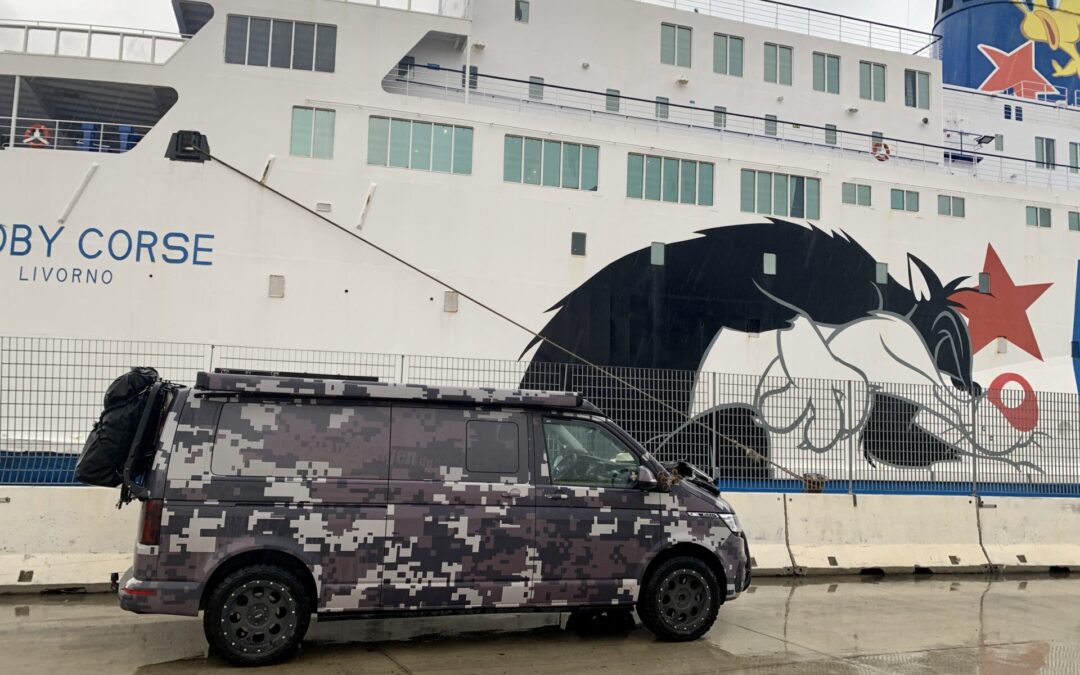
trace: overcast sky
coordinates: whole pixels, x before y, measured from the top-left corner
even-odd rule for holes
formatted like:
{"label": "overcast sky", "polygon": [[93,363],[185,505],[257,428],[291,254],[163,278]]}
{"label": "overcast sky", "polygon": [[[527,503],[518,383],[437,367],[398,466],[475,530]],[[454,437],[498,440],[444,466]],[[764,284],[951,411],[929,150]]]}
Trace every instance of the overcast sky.
{"label": "overcast sky", "polygon": [[[0,19],[30,19],[147,28],[175,32],[176,26],[170,0],[0,0]],[[913,28],[930,31],[933,23],[934,0],[786,0],[791,3]]]}

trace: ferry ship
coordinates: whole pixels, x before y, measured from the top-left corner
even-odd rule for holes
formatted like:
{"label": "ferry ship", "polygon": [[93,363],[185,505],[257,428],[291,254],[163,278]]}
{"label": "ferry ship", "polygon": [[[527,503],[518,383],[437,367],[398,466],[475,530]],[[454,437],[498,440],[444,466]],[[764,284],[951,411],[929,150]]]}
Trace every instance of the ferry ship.
{"label": "ferry ship", "polygon": [[[1005,482],[1065,481],[1055,458],[1080,435],[1080,200],[1080,16],[1069,0],[939,0],[934,34],[768,0],[311,0],[173,0],[178,32],[0,21],[0,290],[5,298],[0,333],[6,336],[229,345],[518,361],[521,386],[580,389],[659,452],[708,427],[759,455],[857,461],[880,476],[927,480],[969,473],[973,456],[991,459]],[[585,361],[618,370],[617,381],[567,380],[565,365]],[[733,477],[774,475],[728,457]],[[551,341],[545,342],[472,302],[472,296]],[[425,271],[424,277],[356,236]]]}

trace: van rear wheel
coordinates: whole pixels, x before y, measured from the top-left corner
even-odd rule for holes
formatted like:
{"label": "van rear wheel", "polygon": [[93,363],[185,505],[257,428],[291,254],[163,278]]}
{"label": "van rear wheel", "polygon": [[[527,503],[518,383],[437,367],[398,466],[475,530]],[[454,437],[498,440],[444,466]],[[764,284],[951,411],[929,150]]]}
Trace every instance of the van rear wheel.
{"label": "van rear wheel", "polygon": [[300,582],[289,572],[278,567],[267,565],[256,565],[238,570],[227,576],[212,590],[206,604],[204,615],[204,633],[212,649],[233,664],[249,666],[268,665],[286,660],[294,655],[309,626],[311,611],[311,600]]}
{"label": "van rear wheel", "polygon": [[698,639],[710,629],[715,621],[721,600],[719,583],[715,574],[705,562],[699,558],[688,556],[677,556],[663,562],[652,572],[646,581],[638,602],[638,613],[644,625],[660,639],[670,641],[689,641]]}

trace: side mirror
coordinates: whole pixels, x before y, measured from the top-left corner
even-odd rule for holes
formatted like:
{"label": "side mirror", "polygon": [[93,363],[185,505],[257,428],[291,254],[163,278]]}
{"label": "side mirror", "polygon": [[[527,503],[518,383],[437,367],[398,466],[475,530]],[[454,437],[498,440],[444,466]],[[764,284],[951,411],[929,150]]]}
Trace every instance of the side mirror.
{"label": "side mirror", "polygon": [[638,488],[647,491],[651,491],[657,488],[659,484],[657,479],[653,472],[646,466],[639,466],[637,477],[636,486]]}

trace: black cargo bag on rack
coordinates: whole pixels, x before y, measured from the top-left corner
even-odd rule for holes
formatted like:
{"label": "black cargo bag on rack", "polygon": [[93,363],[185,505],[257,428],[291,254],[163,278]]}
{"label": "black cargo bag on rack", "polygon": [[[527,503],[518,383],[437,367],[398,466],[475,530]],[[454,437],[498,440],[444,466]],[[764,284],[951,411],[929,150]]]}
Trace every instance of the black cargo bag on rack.
{"label": "black cargo bag on rack", "polygon": [[[87,438],[75,468],[75,478],[85,484],[107,487],[116,487],[122,483],[125,464],[138,432],[144,409],[149,405],[153,386],[159,379],[157,371],[147,367],[132,367],[130,371],[116,379],[109,387],[104,398],[104,408],[99,419]],[[147,431],[144,424],[143,436]]]}

